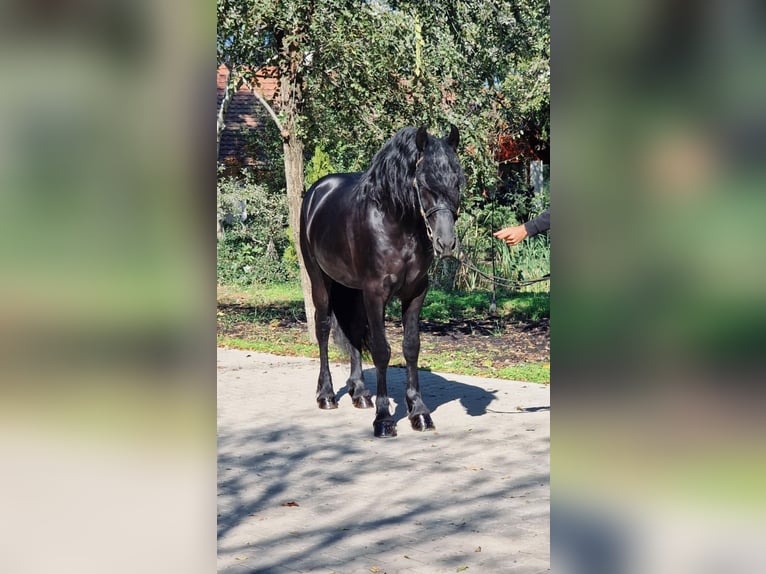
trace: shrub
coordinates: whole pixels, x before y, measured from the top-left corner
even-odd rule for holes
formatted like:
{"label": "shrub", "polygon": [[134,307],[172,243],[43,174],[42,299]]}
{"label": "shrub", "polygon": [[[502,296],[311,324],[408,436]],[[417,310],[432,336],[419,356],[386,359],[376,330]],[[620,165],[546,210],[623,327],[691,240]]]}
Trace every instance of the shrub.
{"label": "shrub", "polygon": [[[223,236],[218,242],[217,257],[217,274],[219,283],[245,285],[260,283],[282,282],[294,279],[297,275],[297,262],[289,254],[291,243],[286,232],[288,219],[286,194],[269,192],[265,186],[253,183],[247,176],[244,180],[223,179],[218,182],[218,216],[220,221],[228,214],[234,215],[233,222],[224,229]],[[246,215],[244,222],[238,218],[244,208]]]}

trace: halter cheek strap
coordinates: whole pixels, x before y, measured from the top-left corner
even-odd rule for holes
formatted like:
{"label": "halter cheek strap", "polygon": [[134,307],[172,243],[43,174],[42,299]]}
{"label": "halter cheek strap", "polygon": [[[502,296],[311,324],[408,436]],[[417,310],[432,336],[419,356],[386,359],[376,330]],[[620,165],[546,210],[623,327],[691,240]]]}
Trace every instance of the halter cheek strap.
{"label": "halter cheek strap", "polygon": [[[415,176],[413,179],[413,186],[415,190],[420,212],[423,218],[425,224],[427,235],[429,240],[433,241],[433,232],[430,225],[428,221],[428,217],[431,213],[427,214],[424,210],[420,192],[417,181],[417,167],[423,160],[422,154],[418,159],[416,163],[416,171]],[[434,210],[432,208],[429,212]]]}
{"label": "halter cheek strap", "polygon": [[[422,199],[417,181],[417,177],[413,177],[413,186],[416,192],[420,212],[423,218],[429,240],[433,241],[433,231],[429,223],[428,218],[439,211],[448,211],[455,214],[454,210],[448,207],[440,206],[436,206],[431,208],[427,211],[424,210]],[[421,154],[416,163],[416,168],[423,161],[423,157]]]}

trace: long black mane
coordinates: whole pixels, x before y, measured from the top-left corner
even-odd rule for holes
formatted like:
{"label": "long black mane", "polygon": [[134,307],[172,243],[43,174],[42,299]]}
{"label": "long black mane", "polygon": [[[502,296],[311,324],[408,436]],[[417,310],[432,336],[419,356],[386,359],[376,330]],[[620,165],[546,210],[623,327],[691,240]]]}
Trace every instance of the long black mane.
{"label": "long black mane", "polygon": [[[405,127],[398,131],[374,156],[369,167],[362,175],[357,185],[358,199],[374,201],[381,209],[390,209],[394,214],[404,215],[415,212],[419,209],[413,183],[415,178],[417,162],[422,155],[416,144],[417,127]],[[429,135],[423,155],[423,163],[419,175],[419,182],[431,188],[434,181],[439,181],[455,189],[464,182],[464,176],[454,152],[442,141]]]}

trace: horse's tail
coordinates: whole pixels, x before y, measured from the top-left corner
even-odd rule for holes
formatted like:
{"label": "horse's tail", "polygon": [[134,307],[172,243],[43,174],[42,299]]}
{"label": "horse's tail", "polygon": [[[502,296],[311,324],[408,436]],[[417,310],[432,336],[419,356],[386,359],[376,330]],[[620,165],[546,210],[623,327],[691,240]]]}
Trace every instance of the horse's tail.
{"label": "horse's tail", "polygon": [[333,325],[333,340],[342,350],[348,354],[352,347],[362,352],[370,349],[370,332],[363,300],[363,294],[361,290],[352,289],[333,281],[330,291],[330,310],[334,318]]}

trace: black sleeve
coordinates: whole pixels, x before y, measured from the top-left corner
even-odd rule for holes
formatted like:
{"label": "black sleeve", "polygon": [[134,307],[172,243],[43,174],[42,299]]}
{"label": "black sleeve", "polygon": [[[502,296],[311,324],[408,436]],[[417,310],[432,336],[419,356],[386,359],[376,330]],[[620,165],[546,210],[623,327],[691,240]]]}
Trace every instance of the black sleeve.
{"label": "black sleeve", "polygon": [[524,224],[524,225],[529,237],[534,236],[550,229],[550,211],[547,209],[536,217]]}

